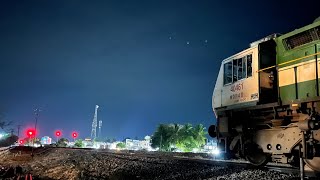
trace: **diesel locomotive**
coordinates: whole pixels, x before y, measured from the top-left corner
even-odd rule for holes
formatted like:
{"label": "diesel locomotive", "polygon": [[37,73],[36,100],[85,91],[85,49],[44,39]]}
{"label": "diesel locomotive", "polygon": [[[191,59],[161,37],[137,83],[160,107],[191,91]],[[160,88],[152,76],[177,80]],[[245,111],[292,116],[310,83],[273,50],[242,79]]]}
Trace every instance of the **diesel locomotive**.
{"label": "diesel locomotive", "polygon": [[219,148],[229,156],[245,158],[254,165],[260,166],[270,162],[299,165],[302,159],[306,168],[320,173],[320,67],[320,16],[313,23],[285,34],[273,34],[251,43],[250,47],[223,60],[221,64],[212,97],[212,107],[217,120],[216,125],[211,125],[208,129],[209,135],[217,139]]}

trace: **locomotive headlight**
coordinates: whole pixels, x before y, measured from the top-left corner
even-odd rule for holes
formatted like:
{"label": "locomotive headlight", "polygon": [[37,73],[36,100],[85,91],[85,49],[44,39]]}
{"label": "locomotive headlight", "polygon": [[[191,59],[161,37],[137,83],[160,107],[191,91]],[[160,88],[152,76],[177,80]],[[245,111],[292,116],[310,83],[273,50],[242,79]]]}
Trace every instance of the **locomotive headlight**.
{"label": "locomotive headlight", "polygon": [[214,149],[210,152],[215,155],[219,155],[220,154],[220,150],[217,148]]}

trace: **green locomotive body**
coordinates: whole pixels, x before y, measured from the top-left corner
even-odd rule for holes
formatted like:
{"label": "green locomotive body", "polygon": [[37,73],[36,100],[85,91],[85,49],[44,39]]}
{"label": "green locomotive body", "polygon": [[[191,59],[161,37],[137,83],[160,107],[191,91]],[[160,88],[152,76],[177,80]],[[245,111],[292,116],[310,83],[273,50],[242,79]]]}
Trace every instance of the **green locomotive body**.
{"label": "green locomotive body", "polygon": [[209,126],[209,135],[218,139],[220,148],[229,155],[234,156],[244,157],[253,164],[259,166],[271,161],[281,163],[298,165],[301,153],[307,169],[320,172],[320,87],[319,81],[320,75],[320,23],[319,19],[311,24],[282,35],[274,34],[252,43],[249,48],[222,61],[212,98],[212,106],[217,119],[217,125]]}
{"label": "green locomotive body", "polygon": [[284,104],[289,104],[293,102],[299,102],[308,101],[319,98],[319,83],[318,78],[320,77],[318,68],[319,66],[318,58],[320,50],[320,21],[314,23],[304,27],[283,35],[275,39],[277,46],[277,64],[279,67],[279,80],[280,98]]}

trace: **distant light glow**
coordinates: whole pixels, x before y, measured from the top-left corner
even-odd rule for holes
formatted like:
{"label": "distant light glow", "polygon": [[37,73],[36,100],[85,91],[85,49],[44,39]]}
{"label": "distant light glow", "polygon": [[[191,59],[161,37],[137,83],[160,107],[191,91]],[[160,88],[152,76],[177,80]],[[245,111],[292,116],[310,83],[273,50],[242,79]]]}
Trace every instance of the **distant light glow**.
{"label": "distant light glow", "polygon": [[34,129],[30,129],[28,130],[27,131],[27,136],[31,137],[36,135],[36,131]]}
{"label": "distant light glow", "polygon": [[40,147],[41,145],[36,143],[32,146],[36,147]]}
{"label": "distant light glow", "polygon": [[179,149],[175,149],[174,152],[183,152],[183,151]]}
{"label": "distant light glow", "polygon": [[109,147],[110,149],[115,150],[116,148],[116,143],[111,143]]}
{"label": "distant light glow", "polygon": [[199,151],[199,149],[197,148],[195,148],[191,151],[194,153],[198,153]]}
{"label": "distant light glow", "polygon": [[73,132],[72,135],[73,138],[75,138],[79,135],[78,134],[77,132]]}
{"label": "distant light glow", "polygon": [[147,151],[152,151],[152,152],[157,150],[149,146],[147,149]]}
{"label": "distant light glow", "polygon": [[61,132],[60,131],[56,131],[55,134],[57,137],[61,136]]}

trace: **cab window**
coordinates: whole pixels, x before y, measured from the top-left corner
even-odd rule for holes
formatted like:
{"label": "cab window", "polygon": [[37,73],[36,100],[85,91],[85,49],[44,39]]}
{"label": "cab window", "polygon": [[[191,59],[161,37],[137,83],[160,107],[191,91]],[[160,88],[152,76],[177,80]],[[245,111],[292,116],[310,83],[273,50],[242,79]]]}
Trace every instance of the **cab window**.
{"label": "cab window", "polygon": [[224,85],[232,83],[242,79],[247,78],[252,76],[252,54],[250,54],[238,59],[234,59],[224,64]]}
{"label": "cab window", "polygon": [[237,74],[238,70],[237,59],[236,59],[234,60],[233,61],[233,82],[237,81],[237,80],[238,72]]}
{"label": "cab window", "polygon": [[224,85],[227,84],[232,83],[232,61],[225,63],[224,66]]}
{"label": "cab window", "polygon": [[251,55],[247,55],[247,77],[251,77],[252,75],[252,55],[250,54]]}
{"label": "cab window", "polygon": [[238,74],[238,80],[244,79],[243,78],[243,60],[244,59],[241,58],[237,59]]}
{"label": "cab window", "polygon": [[243,69],[242,70],[242,77],[245,78],[247,77],[247,59],[245,55],[242,59],[243,64],[242,65]]}

